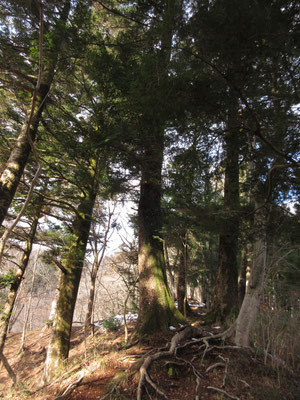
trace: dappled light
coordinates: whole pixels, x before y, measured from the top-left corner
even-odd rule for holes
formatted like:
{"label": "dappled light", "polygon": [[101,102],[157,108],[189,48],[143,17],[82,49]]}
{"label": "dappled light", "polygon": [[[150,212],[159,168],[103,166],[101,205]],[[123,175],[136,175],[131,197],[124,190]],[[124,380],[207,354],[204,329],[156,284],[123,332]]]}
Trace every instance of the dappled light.
{"label": "dappled light", "polygon": [[295,400],[300,398],[300,316],[299,89],[299,3],[286,0],[159,0],[153,1],[127,0],[0,0],[0,396],[4,400],[214,400],[227,398],[237,400]]}

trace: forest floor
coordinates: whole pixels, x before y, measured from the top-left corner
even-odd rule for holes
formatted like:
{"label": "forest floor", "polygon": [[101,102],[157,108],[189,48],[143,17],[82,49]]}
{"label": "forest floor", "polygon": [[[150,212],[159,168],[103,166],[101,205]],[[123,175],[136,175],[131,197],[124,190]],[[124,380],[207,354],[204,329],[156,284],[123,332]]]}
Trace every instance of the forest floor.
{"label": "forest floor", "polygon": [[[43,368],[51,330],[39,330],[28,332],[26,339],[25,350],[18,355],[21,337],[19,333],[9,334],[4,352],[23,386],[13,388],[3,366],[0,371],[0,399],[29,400],[57,400],[136,399],[140,367],[145,355],[152,355],[159,351],[165,351],[176,331],[171,331],[167,334],[157,334],[141,343],[126,349],[122,346],[124,342],[124,328],[111,332],[101,332],[97,328],[86,337],[82,328],[76,326],[73,330],[69,361],[61,375],[49,386],[42,385]],[[300,400],[300,375],[285,367],[272,365],[262,354],[249,350],[238,349],[217,341],[209,342],[209,347],[193,337],[182,341],[175,357],[165,357],[153,362],[149,371],[152,379],[166,395],[158,394],[147,382],[143,387],[142,399],[156,400],[166,398],[170,400],[219,400],[223,399],[258,400]],[[200,316],[195,315],[190,321],[203,331],[203,336],[219,333],[220,327],[205,326]],[[133,333],[134,327],[132,322],[128,330]]]}

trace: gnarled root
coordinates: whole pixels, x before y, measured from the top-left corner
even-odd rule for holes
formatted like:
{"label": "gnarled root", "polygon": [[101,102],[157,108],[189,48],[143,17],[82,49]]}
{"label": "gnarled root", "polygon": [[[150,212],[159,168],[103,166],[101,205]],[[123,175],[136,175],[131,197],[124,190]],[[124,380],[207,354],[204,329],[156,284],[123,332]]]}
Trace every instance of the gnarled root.
{"label": "gnarled root", "polygon": [[175,334],[171,341],[169,350],[157,352],[157,353],[147,356],[145,360],[140,369],[140,376],[137,393],[137,400],[142,400],[142,390],[146,382],[157,392],[163,397],[167,400],[167,395],[159,386],[154,383],[149,374],[150,367],[154,361],[165,358],[172,357],[176,356],[176,352],[179,344],[183,339],[189,338],[195,335],[198,335],[200,331],[194,327],[188,327],[183,330]]}

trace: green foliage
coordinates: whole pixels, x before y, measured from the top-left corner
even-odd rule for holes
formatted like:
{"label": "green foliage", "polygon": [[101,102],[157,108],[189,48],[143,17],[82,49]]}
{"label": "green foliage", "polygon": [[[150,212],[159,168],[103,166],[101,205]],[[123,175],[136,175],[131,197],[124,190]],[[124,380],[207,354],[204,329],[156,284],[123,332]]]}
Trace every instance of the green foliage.
{"label": "green foliage", "polygon": [[36,63],[38,63],[39,57],[39,45],[37,43],[33,43],[31,47],[29,49],[29,55],[32,60]]}
{"label": "green foliage", "polygon": [[113,317],[111,317],[102,322],[102,327],[103,329],[111,332],[120,329],[121,325],[118,320]]}
{"label": "green foliage", "polygon": [[8,286],[9,286],[14,283],[16,278],[16,274],[14,271],[10,270],[5,274],[1,275],[0,276],[0,289],[2,289]]}
{"label": "green foliage", "polygon": [[50,319],[46,320],[45,319],[44,323],[47,328],[51,328],[53,325],[53,320],[48,320]]}
{"label": "green foliage", "polygon": [[[167,2],[109,1],[109,7],[116,8],[116,13],[109,13],[95,1],[92,8],[89,1],[72,1],[68,22],[61,21],[59,15],[67,2],[55,1],[45,2],[45,26],[43,39],[45,72],[58,59],[45,114],[36,145],[44,169],[38,189],[43,191],[45,181],[49,182],[46,214],[58,219],[59,223],[48,222],[48,232],[40,235],[39,240],[52,248],[43,256],[48,268],[56,257],[62,264],[67,258],[70,247],[76,240],[73,222],[79,202],[89,196],[92,183],[91,171],[97,175],[98,197],[121,193],[136,201],[135,181],[145,164],[145,150],[152,145],[156,129],[164,139],[166,167],[163,172],[163,229],[155,233],[155,237],[164,239],[171,254],[171,267],[176,274],[176,252],[188,232],[188,283],[193,287],[201,286],[207,297],[214,283],[218,253],[218,233],[230,214],[223,206],[224,161],[226,157],[223,143],[227,115],[233,89],[239,97],[238,115],[241,120],[237,140],[241,178],[241,201],[245,206],[239,213],[243,240],[253,242],[248,230],[253,210],[249,200],[254,186],[267,190],[268,169],[273,165],[287,163],[298,152],[297,135],[298,114],[293,111],[293,105],[299,102],[295,88],[298,57],[295,16],[297,12],[296,2],[259,0],[249,7],[249,1],[222,1],[174,2],[174,22],[171,27],[164,22]],[[39,2],[3,1],[0,37],[0,76],[2,84],[0,94],[0,162],[4,164],[25,119],[25,110],[31,98],[36,79],[39,54]],[[300,243],[292,217],[286,219],[284,230],[281,223],[285,217],[277,211],[272,214],[268,235],[270,253],[276,254],[275,266],[268,274],[266,292],[268,298],[275,297],[280,306],[288,303],[291,296],[297,297],[300,278],[299,265],[299,250],[291,252],[287,245]],[[296,195],[299,188],[295,167],[273,171],[271,186],[272,192],[269,199],[281,204]],[[272,145],[283,151],[285,158],[256,136],[254,149],[249,149],[249,141],[253,141],[259,127]],[[14,282],[13,272],[0,277],[0,289]],[[30,157],[24,180],[29,182],[36,167]],[[130,285],[135,272],[123,267],[123,276]],[[172,31],[171,45],[164,47],[162,37]],[[16,211],[21,207],[20,189],[14,206]],[[106,323],[109,330],[116,323],[110,318]],[[155,165],[155,148],[148,166]],[[150,212],[152,221],[156,210]],[[288,324],[281,315],[281,323]]]}

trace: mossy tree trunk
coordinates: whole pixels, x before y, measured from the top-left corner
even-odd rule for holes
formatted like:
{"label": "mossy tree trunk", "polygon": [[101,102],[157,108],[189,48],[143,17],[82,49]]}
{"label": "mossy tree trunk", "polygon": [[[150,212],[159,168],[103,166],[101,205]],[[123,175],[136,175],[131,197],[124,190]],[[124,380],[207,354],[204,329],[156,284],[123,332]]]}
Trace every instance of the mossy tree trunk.
{"label": "mossy tree trunk", "polygon": [[225,134],[225,147],[226,151],[225,168],[224,197],[224,211],[225,215],[221,227],[221,231],[219,241],[219,251],[217,275],[211,314],[213,320],[222,322],[226,321],[227,317],[236,315],[238,311],[238,266],[237,262],[238,250],[239,220],[239,146],[240,124],[237,116],[238,108],[236,99],[234,98],[228,112],[227,131]]}
{"label": "mossy tree trunk", "polygon": [[177,310],[173,299],[167,284],[166,266],[163,249],[163,242],[161,236],[162,221],[161,208],[161,179],[162,157],[162,145],[160,149],[152,145],[152,149],[146,151],[145,167],[143,168],[142,175],[141,189],[138,213],[139,244],[138,263],[139,271],[140,295],[138,325],[137,329],[140,334],[151,333],[161,330],[165,330],[170,325],[183,320],[181,313]]}
{"label": "mossy tree trunk", "polygon": [[[63,35],[57,34],[57,41],[50,52],[43,57],[43,66],[41,72],[41,78],[38,86],[35,90],[34,104],[28,105],[28,116],[32,111],[32,117],[28,126],[27,120],[23,125],[20,133],[12,149],[9,157],[2,171],[0,178],[0,225],[2,225],[3,221],[7,214],[8,209],[13,199],[31,152],[31,146],[28,139],[28,135],[34,143],[46,101],[54,76],[58,57],[63,39]],[[68,18],[70,7],[70,1],[66,1],[61,13],[60,19],[57,22],[57,29],[60,29],[61,24],[65,24]]]}
{"label": "mossy tree trunk", "polygon": [[164,110],[164,106],[167,102],[166,85],[170,61],[175,17],[177,4],[176,0],[167,0],[159,29],[160,35],[158,42],[161,50],[153,49],[154,65],[155,69],[149,72],[148,81],[153,82],[152,91],[148,96],[141,120],[144,137],[144,147],[141,174],[140,197],[138,211],[139,248],[138,257],[140,297],[137,330],[140,335],[149,334],[161,330],[166,330],[169,325],[184,321],[182,314],[177,310],[168,286],[163,246],[162,229],[161,195],[162,189],[162,173],[165,127],[168,116]]}
{"label": "mossy tree trunk", "polygon": [[96,197],[98,184],[97,174],[98,176],[97,167],[98,163],[94,160],[90,165],[96,165],[95,168],[90,168],[83,191],[81,195],[81,199],[72,226],[72,232],[74,237],[74,241],[69,250],[67,258],[64,264],[65,273],[61,273],[59,285],[59,293],[57,301],[55,318],[53,324],[51,338],[47,353],[44,372],[44,381],[47,382],[51,381],[53,377],[61,371],[67,358],[69,353],[72,323],[76,300],[83,267],[86,249],[91,225],[93,209]]}

